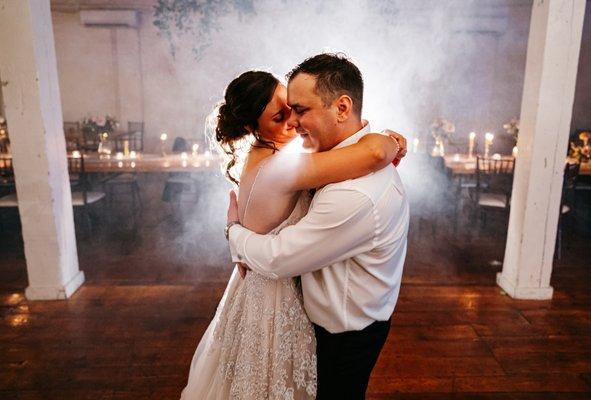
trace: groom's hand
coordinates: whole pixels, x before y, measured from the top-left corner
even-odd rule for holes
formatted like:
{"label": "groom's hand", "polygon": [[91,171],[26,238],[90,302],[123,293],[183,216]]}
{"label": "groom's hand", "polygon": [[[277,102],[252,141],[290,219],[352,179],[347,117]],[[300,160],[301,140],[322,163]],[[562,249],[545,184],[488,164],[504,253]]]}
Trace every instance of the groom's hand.
{"label": "groom's hand", "polygon": [[239,221],[238,209],[238,205],[236,193],[233,189],[230,192],[230,199],[229,206],[227,214],[227,222],[229,223],[235,221]]}
{"label": "groom's hand", "polygon": [[401,160],[407,153],[407,142],[404,136],[398,133],[388,129],[385,129],[384,132],[388,134],[391,137],[395,139],[398,143],[400,148],[398,152],[398,153],[393,161],[394,166],[398,166]]}

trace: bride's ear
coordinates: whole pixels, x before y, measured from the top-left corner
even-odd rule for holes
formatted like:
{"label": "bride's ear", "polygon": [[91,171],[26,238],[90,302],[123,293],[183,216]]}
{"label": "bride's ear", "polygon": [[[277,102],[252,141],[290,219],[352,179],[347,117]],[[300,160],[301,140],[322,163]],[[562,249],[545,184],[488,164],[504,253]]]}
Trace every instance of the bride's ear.
{"label": "bride's ear", "polygon": [[251,135],[254,131],[251,125],[245,125],[244,127]]}
{"label": "bride's ear", "polygon": [[353,103],[352,98],[346,95],[342,95],[336,100],[337,114],[337,121],[342,122],[346,121],[349,117],[352,111],[353,107]]}

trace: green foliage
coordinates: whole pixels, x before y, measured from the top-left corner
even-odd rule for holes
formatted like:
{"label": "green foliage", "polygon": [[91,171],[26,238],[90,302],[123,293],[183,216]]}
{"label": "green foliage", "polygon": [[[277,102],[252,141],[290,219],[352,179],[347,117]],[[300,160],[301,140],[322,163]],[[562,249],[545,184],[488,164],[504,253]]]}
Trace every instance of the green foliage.
{"label": "green foliage", "polygon": [[177,49],[175,41],[175,37],[186,36],[192,37],[193,45],[192,50],[197,60],[203,56],[205,50],[211,45],[211,33],[220,30],[219,19],[231,12],[237,12],[240,17],[251,14],[255,14],[254,0],[157,0],[154,6],[154,24],[169,43],[171,54],[175,56]]}

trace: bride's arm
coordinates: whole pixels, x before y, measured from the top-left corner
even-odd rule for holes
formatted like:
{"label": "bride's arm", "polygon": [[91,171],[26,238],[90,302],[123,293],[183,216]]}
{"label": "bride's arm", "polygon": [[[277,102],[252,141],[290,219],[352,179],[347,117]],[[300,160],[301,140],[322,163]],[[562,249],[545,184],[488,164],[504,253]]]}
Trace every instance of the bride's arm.
{"label": "bride's arm", "polygon": [[301,190],[321,187],[328,184],[357,178],[382,169],[395,159],[399,151],[400,147],[396,139],[387,135],[370,133],[361,138],[357,143],[341,148],[323,152],[311,153],[277,153],[271,157],[265,168],[266,172],[266,178],[273,181],[275,188],[287,192],[293,192]]}

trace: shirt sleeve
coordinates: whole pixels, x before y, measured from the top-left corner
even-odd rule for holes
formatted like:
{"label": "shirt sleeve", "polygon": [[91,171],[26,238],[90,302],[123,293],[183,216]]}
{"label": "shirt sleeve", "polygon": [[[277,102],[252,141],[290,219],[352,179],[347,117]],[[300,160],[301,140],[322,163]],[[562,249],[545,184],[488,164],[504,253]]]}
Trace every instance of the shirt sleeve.
{"label": "shirt sleeve", "polygon": [[296,224],[285,228],[276,235],[263,235],[257,234],[239,225],[232,226],[229,233],[230,249],[233,261],[245,263],[254,271],[273,279],[291,277],[314,271],[372,249],[376,223],[373,204],[366,195],[356,190],[336,187],[337,188],[325,188],[317,193],[308,214]]}

